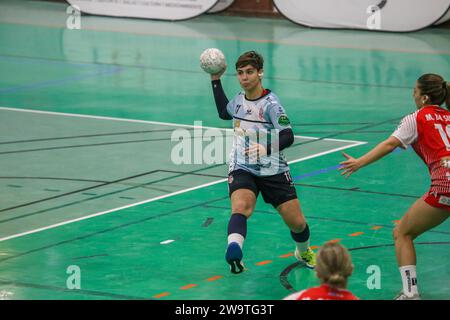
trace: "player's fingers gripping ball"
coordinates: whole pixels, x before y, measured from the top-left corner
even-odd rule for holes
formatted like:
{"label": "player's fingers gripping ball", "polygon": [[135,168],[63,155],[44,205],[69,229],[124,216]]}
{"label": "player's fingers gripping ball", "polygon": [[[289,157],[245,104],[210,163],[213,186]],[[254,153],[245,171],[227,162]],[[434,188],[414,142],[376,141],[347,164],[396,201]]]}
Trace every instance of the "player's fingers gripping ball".
{"label": "player's fingers gripping ball", "polygon": [[218,74],[226,69],[226,60],[223,52],[216,48],[207,48],[200,56],[200,65],[202,69],[206,72],[210,74]]}

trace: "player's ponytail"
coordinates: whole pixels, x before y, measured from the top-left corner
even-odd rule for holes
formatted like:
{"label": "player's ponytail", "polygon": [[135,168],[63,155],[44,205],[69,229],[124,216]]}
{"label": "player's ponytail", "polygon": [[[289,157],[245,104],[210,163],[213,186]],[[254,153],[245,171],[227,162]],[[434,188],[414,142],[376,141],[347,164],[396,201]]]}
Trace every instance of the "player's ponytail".
{"label": "player's ponytail", "polygon": [[317,274],[322,283],[326,284],[333,288],[346,289],[348,278],[353,273],[353,267],[350,255],[346,248],[338,243],[327,242],[317,253],[317,261],[316,268]]}
{"label": "player's ponytail", "polygon": [[339,288],[346,288],[347,284],[347,277],[339,273],[338,273],[330,275],[326,282],[330,287]]}

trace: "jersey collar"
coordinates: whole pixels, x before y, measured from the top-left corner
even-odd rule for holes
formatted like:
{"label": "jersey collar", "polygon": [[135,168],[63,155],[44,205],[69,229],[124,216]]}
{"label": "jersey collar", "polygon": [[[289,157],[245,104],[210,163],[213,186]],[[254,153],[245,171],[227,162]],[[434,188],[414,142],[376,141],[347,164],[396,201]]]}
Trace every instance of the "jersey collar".
{"label": "jersey collar", "polygon": [[255,102],[253,101],[257,101],[263,98],[272,92],[271,91],[270,89],[264,89],[262,94],[259,98],[253,99],[249,99],[245,96],[245,92],[244,95],[245,100]]}

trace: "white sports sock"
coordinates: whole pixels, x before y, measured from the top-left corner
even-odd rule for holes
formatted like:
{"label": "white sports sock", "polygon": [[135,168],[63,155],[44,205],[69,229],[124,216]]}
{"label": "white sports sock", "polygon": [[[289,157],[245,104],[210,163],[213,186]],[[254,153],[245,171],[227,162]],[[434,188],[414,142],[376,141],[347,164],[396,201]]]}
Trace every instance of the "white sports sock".
{"label": "white sports sock", "polygon": [[295,242],[297,248],[300,253],[302,253],[308,250],[310,242],[308,239],[307,241],[303,242]]}
{"label": "white sports sock", "polygon": [[419,295],[417,283],[416,266],[414,265],[410,265],[406,266],[398,267],[402,278],[403,288],[403,292],[406,296],[411,297],[414,295]]}
{"label": "white sports sock", "polygon": [[228,244],[232,243],[230,242],[234,242],[238,243],[242,250],[243,246],[243,244],[245,239],[241,234],[235,233],[231,233],[233,234],[228,235]]}

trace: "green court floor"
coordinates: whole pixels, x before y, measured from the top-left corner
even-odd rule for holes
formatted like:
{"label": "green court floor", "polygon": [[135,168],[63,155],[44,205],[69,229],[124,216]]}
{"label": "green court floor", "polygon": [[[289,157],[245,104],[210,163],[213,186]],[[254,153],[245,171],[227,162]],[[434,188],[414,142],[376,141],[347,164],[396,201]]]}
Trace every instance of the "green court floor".
{"label": "green court floor", "polygon": [[[240,90],[233,68],[234,62],[242,51],[257,50],[266,58],[264,86],[276,92],[288,113],[296,135],[295,143],[286,152],[303,210],[311,230],[311,243],[316,249],[328,240],[339,241],[351,251],[355,270],[348,288],[362,299],[392,299],[401,288],[391,230],[413,202],[429,189],[427,168],[411,149],[397,150],[384,159],[344,180],[337,170],[343,151],[358,157],[392,133],[403,116],[415,110],[411,90],[420,74],[434,72],[450,80],[450,30],[435,28],[409,34],[398,34],[310,29],[299,27],[283,19],[254,19],[208,15],[178,23],[88,16],[82,16],[81,30],[66,29],[66,6],[60,3],[10,0],[0,2],[0,207],[0,299],[156,299],[160,300],[237,299],[281,299],[292,292],[319,284],[313,272],[298,265],[292,254],[294,247],[288,230],[274,209],[260,198],[249,222],[243,257],[248,271],[232,276],[224,259],[227,225],[230,213],[227,185],[226,145],[222,146],[224,162],[179,164],[173,162],[173,151],[179,142],[174,136],[179,133],[192,135],[192,147],[209,129],[227,136],[231,123],[218,119],[208,76],[200,69],[198,57],[205,48],[218,47],[225,53],[229,66],[222,82],[229,99]],[[419,285],[423,299],[450,299],[450,221],[446,222],[416,239]],[[374,289],[371,285],[374,265],[380,269],[380,285]],[[79,271],[77,281],[73,282],[73,268]]]}

